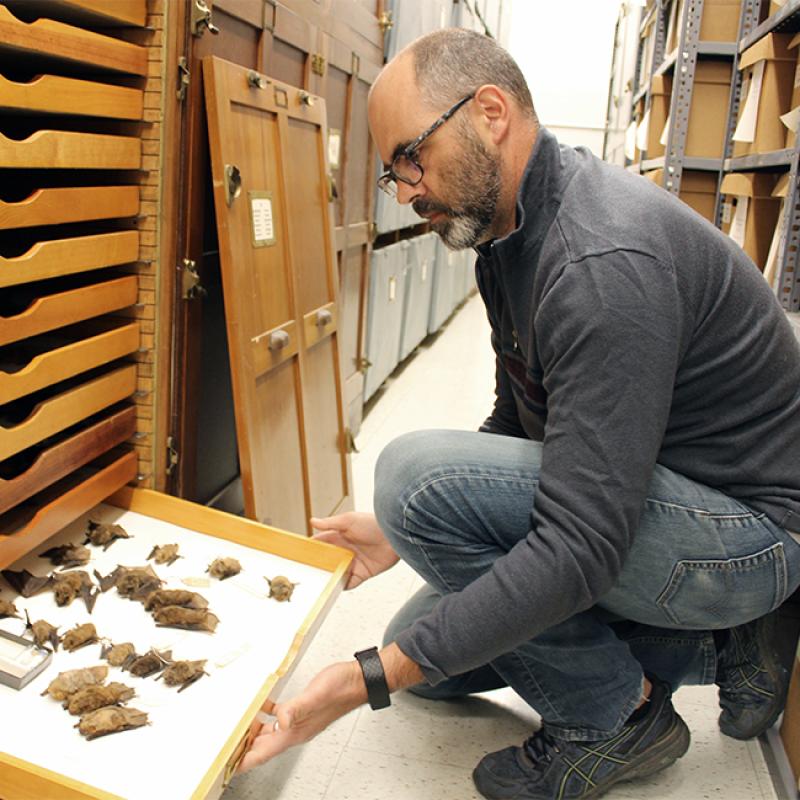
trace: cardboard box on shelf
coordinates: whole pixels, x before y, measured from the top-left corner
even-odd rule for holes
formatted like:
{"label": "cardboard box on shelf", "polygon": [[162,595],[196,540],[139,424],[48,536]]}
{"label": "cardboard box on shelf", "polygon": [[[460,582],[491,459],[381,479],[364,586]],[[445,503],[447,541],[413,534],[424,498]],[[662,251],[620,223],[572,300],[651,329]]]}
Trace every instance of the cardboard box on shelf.
{"label": "cardboard box on shelf", "polygon": [[786,128],[779,118],[790,110],[796,66],[796,55],[789,47],[793,35],[770,33],[741,54],[738,68],[743,71],[742,98],[737,126],[734,135],[734,157],[758,153],[765,153],[783,149],[786,141]]}
{"label": "cardboard box on shelf", "polygon": [[724,197],[723,208],[722,231],[734,239],[750,257],[762,272],[766,266],[782,200],[773,196],[778,177],[770,173],[740,172],[727,174],[723,179],[720,190]]}
{"label": "cardboard box on shelf", "polygon": [[[699,37],[700,41],[710,41],[733,42],[738,41],[739,27],[741,11],[741,0],[704,0]],[[677,6],[677,14],[670,18],[666,43],[666,52],[671,53],[678,45],[678,38],[684,12],[685,0],[681,0],[672,6]]]}
{"label": "cardboard box on shelf", "polygon": [[[679,198],[710,222],[714,222],[714,216],[718,176],[716,172],[693,170],[685,170],[682,174]],[[658,169],[643,173],[646,177],[658,185],[663,187],[664,169]]]}
{"label": "cardboard box on shelf", "polygon": [[789,44],[788,49],[796,54],[795,68],[791,103],[789,112],[781,116],[781,120],[786,127],[786,135],[785,146],[792,149],[796,144],[796,133],[799,126],[800,118],[800,34],[796,34]]}
{"label": "cardboard box on shelf", "polygon": [[644,158],[648,159],[657,158],[664,155],[665,148],[661,141],[662,134],[669,115],[672,86],[671,77],[663,75],[658,75],[653,77],[651,85],[651,103],[649,113],[641,120],[641,135],[638,139],[639,146],[644,152]]}

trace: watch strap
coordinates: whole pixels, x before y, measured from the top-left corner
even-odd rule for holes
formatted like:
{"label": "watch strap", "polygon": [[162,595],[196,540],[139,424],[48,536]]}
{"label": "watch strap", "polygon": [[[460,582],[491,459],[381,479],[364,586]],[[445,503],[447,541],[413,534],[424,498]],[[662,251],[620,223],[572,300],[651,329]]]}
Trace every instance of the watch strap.
{"label": "watch strap", "polygon": [[378,710],[387,707],[391,704],[390,695],[383,665],[379,656],[377,646],[353,654],[361,668],[367,691],[367,696],[370,707],[374,710]]}

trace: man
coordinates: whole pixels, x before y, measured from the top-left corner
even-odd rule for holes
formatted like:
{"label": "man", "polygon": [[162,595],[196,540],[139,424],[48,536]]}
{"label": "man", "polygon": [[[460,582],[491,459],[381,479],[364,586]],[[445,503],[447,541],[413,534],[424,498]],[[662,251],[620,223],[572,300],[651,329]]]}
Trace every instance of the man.
{"label": "man", "polygon": [[584,150],[562,147],[538,123],[525,81],[509,55],[485,36],[450,28],[419,39],[382,70],[369,98],[370,125],[386,171],[378,183],[423,215],[450,248],[476,247],[478,284],[488,312],[497,359],[496,407],[479,432],[423,431],[402,437],[387,447],[376,466],[375,516],[354,513],[312,522],[322,538],[356,552],[350,588],[405,559],[427,583],[390,624],[384,649],[326,668],[299,697],[276,706],[277,724],[263,728],[243,763],[245,769],[315,735],[333,720],[369,699],[373,708],[388,704],[388,692],[409,687],[428,697],[453,697],[502,685],[512,686],[541,715],[544,725],[523,744],[483,757],[472,776],[486,798],[566,798],[599,796],[617,782],[655,773],[685,754],[690,732],[671,704],[671,691],[686,682],[719,684],[722,732],[738,738],[754,737],[773,724],[782,709],[788,679],[773,650],[769,616],[800,583],[800,496],[800,353],[790,327],[763,277],[735,244],[686,206],[649,182],[601,162]]}

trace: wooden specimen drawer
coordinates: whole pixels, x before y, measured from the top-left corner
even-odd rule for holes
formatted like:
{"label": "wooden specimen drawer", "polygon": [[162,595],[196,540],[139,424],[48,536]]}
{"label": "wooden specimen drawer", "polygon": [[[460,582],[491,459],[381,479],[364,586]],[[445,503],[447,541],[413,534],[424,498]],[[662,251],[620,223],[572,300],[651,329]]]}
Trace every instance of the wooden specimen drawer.
{"label": "wooden specimen drawer", "polygon": [[88,275],[75,275],[67,278],[16,288],[18,305],[10,312],[4,312],[0,305],[0,346],[24,339],[74,323],[133,305],[137,298],[137,276],[130,275],[96,283],[88,283]]}
{"label": "wooden specimen drawer", "polygon": [[0,74],[0,109],[40,113],[63,114],[133,120],[142,119],[144,94],[142,90],[102,83],[50,75],[38,76],[29,82],[22,83],[9,80]]}
{"label": "wooden specimen drawer", "polygon": [[147,74],[147,51],[145,47],[48,19],[39,19],[32,23],[26,23],[15,16],[4,6],[0,5],[0,53],[4,52],[12,55],[22,53],[44,57],[53,57],[75,63],[143,76]]}
{"label": "wooden specimen drawer", "polygon": [[6,203],[0,200],[0,230],[27,227],[117,218],[135,217],[139,210],[139,188],[135,186],[100,186],[98,187],[50,188],[38,190],[22,201]]}
{"label": "wooden specimen drawer", "polygon": [[7,258],[0,257],[0,287],[14,285],[129,263],[138,259],[139,249],[139,233],[132,230],[49,241],[39,242],[22,256]]}
{"label": "wooden specimen drawer", "polygon": [[[39,13],[48,17],[88,27],[122,27],[135,26],[142,27],[146,24],[147,8],[146,0],[36,0],[36,6]],[[30,0],[4,0],[10,9],[30,7]]]}
{"label": "wooden specimen drawer", "polygon": [[128,451],[113,450],[107,452],[31,497],[29,501],[22,503],[0,516],[0,568],[4,568],[37,547],[111,493],[135,478],[137,461],[135,453]]}
{"label": "wooden specimen drawer", "polygon": [[134,406],[130,405],[117,410],[97,415],[38,446],[0,463],[0,514],[4,513],[113,448],[123,443],[135,434],[136,414]]}
{"label": "wooden specimen drawer", "polygon": [[[109,680],[135,681],[136,696],[129,705],[147,711],[150,725],[93,742],[84,741],[73,727],[74,721],[60,705],[39,694],[59,671],[98,664],[98,645],[89,645],[74,653],[56,652],[50,668],[19,692],[0,686],[0,703],[16,724],[0,729],[0,796],[15,800],[92,798],[138,800],[214,800],[220,796],[246,747],[252,723],[267,700],[275,701],[342,589],[352,556],[348,551],[154,492],[124,487],[105,502],[85,513],[47,542],[49,546],[81,540],[88,519],[120,524],[132,537],[115,543],[107,552],[94,547],[89,568],[104,574],[118,564],[146,563],[147,552],[156,543],[177,542],[182,557],[171,566],[155,566],[157,574],[175,589],[189,582],[206,598],[219,623],[214,634],[155,627],[140,605],[119,597],[113,590],[99,596],[91,618],[99,633],[116,641],[131,641],[138,650],[170,644],[173,658],[205,658],[207,675],[180,694],[152,678],[136,679],[109,669]],[[69,612],[84,619],[79,602],[58,610],[48,592],[26,599],[15,597],[18,607],[36,617],[70,625]],[[239,559],[243,572],[224,581],[206,580],[205,586],[196,587],[211,560],[224,555]],[[278,603],[269,598],[265,578],[278,573],[297,583],[290,602]],[[32,553],[11,567],[42,574],[42,562]],[[7,563],[2,550],[12,537],[0,541],[0,564]]]}
{"label": "wooden specimen drawer", "polygon": [[76,380],[65,382],[0,408],[0,460],[8,458],[89,417],[97,412],[131,396],[136,390],[136,366],[132,364],[104,372],[94,371],[80,381]]}
{"label": "wooden specimen drawer", "polygon": [[21,141],[8,138],[0,134],[0,167],[13,168],[115,169],[124,170],[137,170],[141,165],[141,141],[134,137],[55,130],[39,130],[29,137]]}
{"label": "wooden specimen drawer", "polygon": [[0,349],[0,405],[7,403],[135,352],[139,346],[139,322],[124,323],[95,320],[91,322],[72,326]]}

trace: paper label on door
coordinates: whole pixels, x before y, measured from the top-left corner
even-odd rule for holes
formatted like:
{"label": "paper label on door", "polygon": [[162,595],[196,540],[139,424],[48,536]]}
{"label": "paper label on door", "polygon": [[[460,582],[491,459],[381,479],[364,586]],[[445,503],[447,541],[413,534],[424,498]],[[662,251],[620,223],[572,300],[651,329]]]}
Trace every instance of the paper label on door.
{"label": "paper label on door", "polygon": [[785,201],[784,199],[778,219],[765,266],[763,271],[764,277],[770,287],[777,293],[777,286],[779,274],[778,263],[778,256],[781,250],[784,228],[784,221]]}
{"label": "paper label on door", "polygon": [[636,147],[643,152],[647,150],[650,115],[650,111],[648,108],[637,128],[636,137]]}
{"label": "paper label on door", "polygon": [[732,216],[732,209],[733,203],[730,201],[728,201],[723,204],[722,211],[722,223],[728,226],[731,222]]}
{"label": "paper label on door", "polygon": [[389,302],[393,302],[396,297],[396,288],[397,280],[395,276],[391,276],[389,279]]}
{"label": "paper label on door", "polygon": [[329,164],[331,169],[337,169],[340,167],[341,133],[339,130],[331,128],[328,132],[328,156]]}
{"label": "paper label on door", "polygon": [[746,223],[749,203],[749,198],[744,196],[737,197],[736,208],[730,230],[729,235],[732,240],[741,247],[744,247]]}
{"label": "paper label on door", "polygon": [[252,243],[254,247],[262,247],[276,244],[272,202],[272,192],[252,191],[249,193],[251,217]]}
{"label": "paper label on door", "polygon": [[782,122],[788,129],[796,134],[800,125],[800,105],[785,114],[781,115],[780,118]]}
{"label": "paper label on door", "polygon": [[755,64],[747,90],[746,99],[733,137],[733,141],[746,142],[754,142],[761,91],[763,80],[765,61],[761,60]]}

